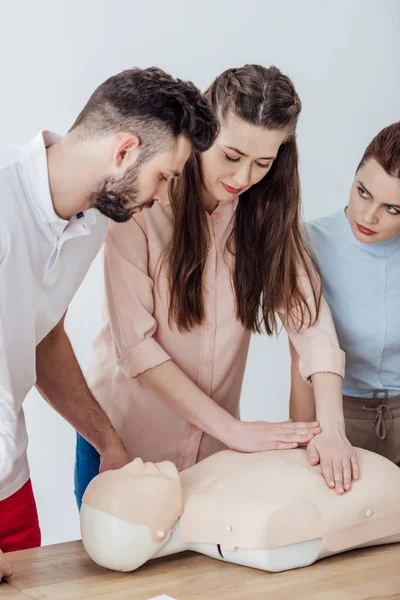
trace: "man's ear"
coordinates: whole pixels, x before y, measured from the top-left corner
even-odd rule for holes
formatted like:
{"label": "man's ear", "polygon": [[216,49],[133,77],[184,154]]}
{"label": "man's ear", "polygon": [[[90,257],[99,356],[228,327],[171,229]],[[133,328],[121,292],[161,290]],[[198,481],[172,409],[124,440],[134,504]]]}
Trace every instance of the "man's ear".
{"label": "man's ear", "polygon": [[133,163],[132,157],[136,155],[140,146],[141,142],[139,137],[135,134],[129,133],[121,133],[117,135],[117,143],[114,150],[113,155],[113,161],[116,167],[120,167],[129,158],[129,163]]}

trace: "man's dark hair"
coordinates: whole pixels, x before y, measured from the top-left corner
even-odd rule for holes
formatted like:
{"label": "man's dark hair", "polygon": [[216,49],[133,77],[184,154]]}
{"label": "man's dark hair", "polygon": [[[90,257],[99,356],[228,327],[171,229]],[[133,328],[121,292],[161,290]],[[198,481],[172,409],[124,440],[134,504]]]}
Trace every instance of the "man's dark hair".
{"label": "man's dark hair", "polygon": [[187,137],[195,149],[202,152],[211,147],[217,134],[218,127],[217,120],[207,102],[193,83],[174,78],[160,69],[153,67],[146,69],[136,68],[124,71],[108,79],[96,89],[72,126],[71,131],[79,128],[79,134],[84,137],[100,135],[116,132],[131,132],[136,134],[147,149],[151,146],[152,153],[164,145],[166,137],[183,135]]}

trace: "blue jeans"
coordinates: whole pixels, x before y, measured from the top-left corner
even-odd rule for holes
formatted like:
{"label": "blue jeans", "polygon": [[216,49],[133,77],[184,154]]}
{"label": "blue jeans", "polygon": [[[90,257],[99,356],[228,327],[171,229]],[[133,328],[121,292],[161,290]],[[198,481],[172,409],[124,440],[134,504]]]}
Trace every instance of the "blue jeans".
{"label": "blue jeans", "polygon": [[77,434],[76,456],[74,476],[75,486],[75,495],[79,511],[82,503],[82,498],[85,491],[90,482],[95,476],[99,474],[100,462],[100,456],[93,446],[88,442],[79,434]]}

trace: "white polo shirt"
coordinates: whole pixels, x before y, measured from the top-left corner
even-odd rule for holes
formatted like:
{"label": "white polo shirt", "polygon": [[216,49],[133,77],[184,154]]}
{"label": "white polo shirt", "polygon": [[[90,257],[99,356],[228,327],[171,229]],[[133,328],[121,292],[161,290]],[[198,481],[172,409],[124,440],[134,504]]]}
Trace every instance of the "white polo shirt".
{"label": "white polo shirt", "polygon": [[36,347],[61,319],[105,239],[108,219],[94,209],[88,210],[66,221],[58,217],[54,210],[49,187],[46,148],[60,138],[48,132],[41,132],[30,144],[23,146],[10,146],[0,151],[0,500],[7,498],[20,489],[29,478],[27,455],[27,435],[22,405],[27,394],[36,382],[35,354]]}

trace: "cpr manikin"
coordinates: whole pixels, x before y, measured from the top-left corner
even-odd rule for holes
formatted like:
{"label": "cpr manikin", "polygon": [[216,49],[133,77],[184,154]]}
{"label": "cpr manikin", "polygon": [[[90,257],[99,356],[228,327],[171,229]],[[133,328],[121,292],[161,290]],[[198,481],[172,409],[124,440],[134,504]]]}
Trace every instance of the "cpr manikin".
{"label": "cpr manikin", "polygon": [[85,493],[81,511],[81,528],[84,547],[91,558],[101,566],[120,571],[134,570],[150,559],[189,550],[195,551],[217,559],[270,571],[279,571],[308,565],[324,557],[357,547],[400,542],[400,468],[379,455],[359,449],[358,454],[362,478],[354,483],[351,491],[341,496],[328,488],[317,467],[309,466],[306,451],[300,449],[247,454],[227,450],[214,455],[179,474],[175,466],[169,462],[153,464],[136,459],[122,469],[101,474],[92,481]]}

